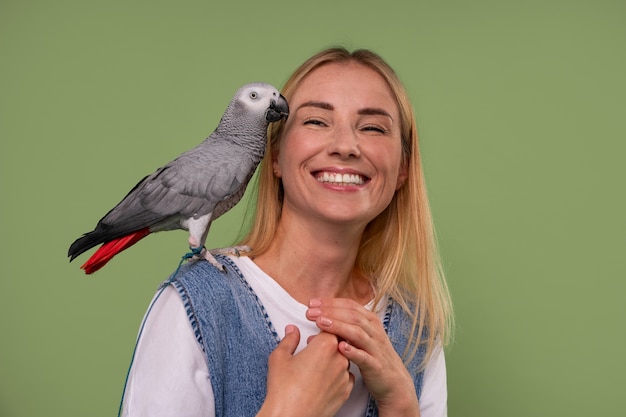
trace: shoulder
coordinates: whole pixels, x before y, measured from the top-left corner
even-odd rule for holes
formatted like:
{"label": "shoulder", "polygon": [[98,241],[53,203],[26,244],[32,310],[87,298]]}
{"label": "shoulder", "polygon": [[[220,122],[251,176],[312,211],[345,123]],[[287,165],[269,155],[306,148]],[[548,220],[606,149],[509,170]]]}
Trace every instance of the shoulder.
{"label": "shoulder", "polygon": [[233,273],[240,273],[237,267],[228,257],[221,255],[216,255],[215,257],[218,262],[222,265],[223,269],[221,270],[204,260],[193,260],[183,265],[174,272],[170,277],[170,281],[177,281],[187,279],[199,279],[211,277],[221,278]]}
{"label": "shoulder", "polygon": [[193,288],[211,288],[215,290],[222,288],[226,289],[234,284],[240,283],[243,279],[243,274],[235,264],[227,257],[219,255],[215,257],[221,264],[224,269],[221,270],[207,262],[203,260],[189,262],[178,269],[172,274],[167,282],[172,284],[176,287],[181,286]]}
{"label": "shoulder", "polygon": [[187,264],[180,268],[166,283],[172,285],[178,292],[189,312],[197,314],[215,314],[219,311],[231,314],[236,313],[240,315],[251,313],[259,309],[260,302],[241,271],[231,259],[225,256],[217,255],[216,259],[223,265],[223,271],[203,260]]}

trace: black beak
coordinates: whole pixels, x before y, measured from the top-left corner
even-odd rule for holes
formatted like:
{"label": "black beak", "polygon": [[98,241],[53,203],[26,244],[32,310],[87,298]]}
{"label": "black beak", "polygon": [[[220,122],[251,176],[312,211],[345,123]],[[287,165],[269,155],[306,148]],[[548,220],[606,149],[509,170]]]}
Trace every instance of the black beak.
{"label": "black beak", "polygon": [[288,104],[282,93],[277,100],[271,100],[270,106],[266,112],[266,121],[271,122],[275,122],[288,117],[289,111]]}

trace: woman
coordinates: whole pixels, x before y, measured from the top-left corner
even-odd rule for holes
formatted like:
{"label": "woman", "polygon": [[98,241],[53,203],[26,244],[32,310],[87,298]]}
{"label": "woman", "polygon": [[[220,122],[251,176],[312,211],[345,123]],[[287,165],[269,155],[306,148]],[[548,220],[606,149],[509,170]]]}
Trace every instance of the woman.
{"label": "woman", "polygon": [[126,390],[124,402],[124,415],[327,416],[446,416],[445,366],[441,347],[448,338],[450,306],[446,285],[440,270],[420,160],[415,122],[406,92],[392,69],[376,54],[363,50],[352,52],[335,47],[316,54],[295,71],[282,90],[290,105],[289,119],[272,127],[267,153],[260,170],[256,218],[243,243],[253,249],[246,256],[220,258],[227,271],[225,275],[202,261],[187,266],[171,281],[146,320]]}

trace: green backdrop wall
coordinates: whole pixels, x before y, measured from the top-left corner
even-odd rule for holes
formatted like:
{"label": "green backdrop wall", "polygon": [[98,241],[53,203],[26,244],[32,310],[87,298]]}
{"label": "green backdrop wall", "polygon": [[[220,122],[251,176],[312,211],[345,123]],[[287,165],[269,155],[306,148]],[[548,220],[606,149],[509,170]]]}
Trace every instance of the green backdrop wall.
{"label": "green backdrop wall", "polygon": [[[626,388],[626,302],[624,163],[626,131],[626,4],[622,1],[337,1],[293,2],[132,1],[3,1],[0,5],[0,416],[114,416],[140,320],[158,284],[173,270],[186,248],[182,231],[152,236],[93,276],[83,276],[78,263],[67,263],[67,245],[88,229],[144,175],[202,140],[214,127],[237,86],[257,79],[281,86],[292,69],[312,53],[329,45],[372,48],[385,57],[403,78],[415,105],[432,204],[445,266],[456,309],[456,342],[447,350],[450,416],[623,416],[622,396]],[[214,224],[208,245],[229,245],[238,237],[246,202]]]}

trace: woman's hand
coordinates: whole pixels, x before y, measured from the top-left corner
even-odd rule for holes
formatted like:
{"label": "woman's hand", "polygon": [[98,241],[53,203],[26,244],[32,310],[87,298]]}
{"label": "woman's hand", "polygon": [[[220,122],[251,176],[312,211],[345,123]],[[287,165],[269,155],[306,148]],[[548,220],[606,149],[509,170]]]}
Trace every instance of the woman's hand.
{"label": "woman's hand", "polygon": [[338,340],[335,335],[323,332],[309,339],[307,347],[294,355],[300,339],[299,328],[290,325],[286,327],[286,335],[269,357],[267,394],[264,404],[256,417],[291,416],[295,417],[318,416],[334,416],[339,409],[348,398],[354,384],[354,376],[348,372],[349,361],[338,349]]}
{"label": "woman's hand", "polygon": [[359,367],[365,383],[372,396],[378,401],[379,415],[419,417],[419,407],[412,377],[405,368],[402,360],[393,347],[378,316],[352,300],[336,298],[332,299],[311,299],[306,317],[310,320],[315,321],[320,330],[333,334],[342,340],[338,347],[340,352],[348,359]]}

